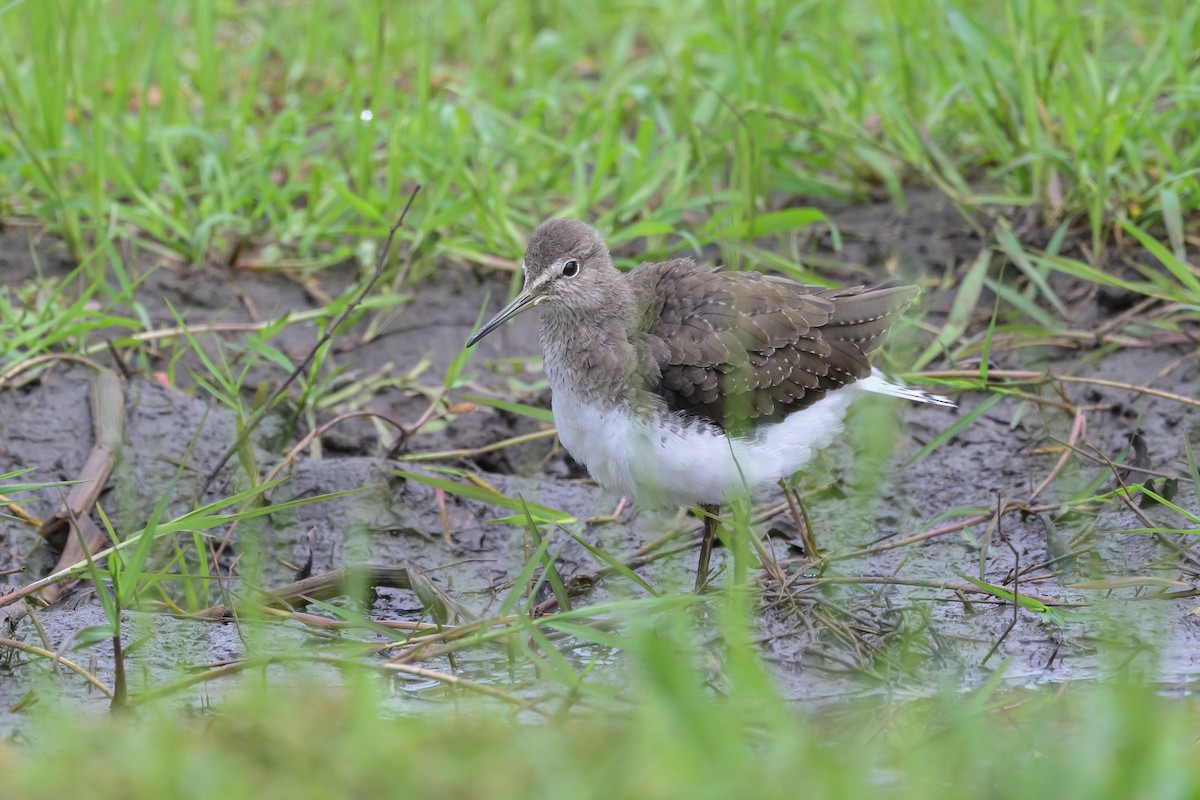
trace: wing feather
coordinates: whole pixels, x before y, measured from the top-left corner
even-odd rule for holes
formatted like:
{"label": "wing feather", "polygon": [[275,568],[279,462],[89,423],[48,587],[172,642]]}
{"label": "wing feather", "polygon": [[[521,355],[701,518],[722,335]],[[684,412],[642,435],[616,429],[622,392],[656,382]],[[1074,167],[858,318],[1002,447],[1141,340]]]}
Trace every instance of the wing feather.
{"label": "wing feather", "polygon": [[696,266],[690,258],[641,265],[629,275],[640,305],[630,333],[643,365],[644,388],[658,396],[670,409],[703,418],[728,429],[755,422],[775,421],[809,405],[826,394],[871,374],[867,356],[880,346],[887,331],[918,293],[915,286],[893,286],[872,290],[861,287],[832,290],[753,272],[721,272]]}

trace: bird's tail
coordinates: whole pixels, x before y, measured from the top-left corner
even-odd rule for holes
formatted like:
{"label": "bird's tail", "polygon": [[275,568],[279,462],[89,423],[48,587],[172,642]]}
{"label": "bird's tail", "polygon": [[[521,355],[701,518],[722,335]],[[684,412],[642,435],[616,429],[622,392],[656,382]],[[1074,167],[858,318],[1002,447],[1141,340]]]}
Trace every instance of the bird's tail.
{"label": "bird's tail", "polygon": [[888,378],[877,369],[873,369],[871,375],[858,381],[855,385],[868,392],[900,398],[917,402],[933,404],[953,408],[957,407],[956,403],[945,397],[928,393],[917,389],[900,384]]}

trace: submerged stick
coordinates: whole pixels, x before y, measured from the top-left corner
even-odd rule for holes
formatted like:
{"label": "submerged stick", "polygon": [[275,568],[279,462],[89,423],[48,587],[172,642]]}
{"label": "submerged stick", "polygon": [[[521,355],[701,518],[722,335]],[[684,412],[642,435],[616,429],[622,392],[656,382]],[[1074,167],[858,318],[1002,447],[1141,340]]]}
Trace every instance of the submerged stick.
{"label": "submerged stick", "polygon": [[[43,522],[38,532],[50,542],[61,541],[62,550],[52,572],[56,572],[85,559],[84,547],[92,555],[102,548],[107,539],[106,534],[91,520],[91,513],[111,474],[121,450],[124,434],[125,400],[120,380],[113,371],[102,367],[98,372],[90,388],[89,395],[95,438],[94,444],[80,473],[79,480],[85,482],[72,487],[64,506]],[[61,583],[46,588],[40,595],[47,604],[57,601],[70,589],[70,583]],[[76,535],[69,535],[74,528]]]}
{"label": "submerged stick", "polygon": [[[58,569],[81,560],[82,552],[77,552],[67,561],[75,537],[68,537],[73,519],[81,520],[89,516],[113,469],[121,448],[124,432],[124,396],[120,380],[114,371],[97,366],[97,372],[89,390],[89,397],[94,435],[94,443],[77,478],[78,483],[71,488],[63,505],[42,523],[37,533],[54,546],[64,548]],[[82,531],[88,538],[97,531]]]}

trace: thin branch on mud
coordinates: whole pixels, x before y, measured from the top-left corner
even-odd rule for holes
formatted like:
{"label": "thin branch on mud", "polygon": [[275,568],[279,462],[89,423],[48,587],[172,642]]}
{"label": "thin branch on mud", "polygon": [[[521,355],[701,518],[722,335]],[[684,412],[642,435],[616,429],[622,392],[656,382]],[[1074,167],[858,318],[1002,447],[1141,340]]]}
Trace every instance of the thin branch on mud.
{"label": "thin branch on mud", "polygon": [[[510,625],[518,620],[517,615],[509,615],[465,624],[458,627],[444,627],[434,633],[410,637],[406,642],[386,644],[380,647],[380,652],[400,645],[403,649],[389,659],[389,663],[410,663],[419,657],[431,658],[452,653],[470,644],[476,645],[484,642],[509,636],[513,632],[509,630],[489,630],[498,626]],[[468,637],[473,638],[471,643],[463,643]]]}
{"label": "thin branch on mud", "polygon": [[[1088,444],[1087,446],[1101,459],[1106,462],[1121,490],[1117,495],[1134,515],[1140,520],[1147,530],[1153,530],[1159,527],[1153,522],[1133,500],[1133,492],[1122,477],[1117,465],[1095,446]],[[1195,544],[1194,537],[1188,536],[1183,544],[1172,541],[1162,530],[1157,530],[1154,534],[1157,540],[1171,551],[1163,560],[1181,558],[1180,566],[1186,566],[1189,562],[1194,565],[1198,563],[1197,559],[1190,551]]]}
{"label": "thin branch on mud", "polygon": [[[915,587],[983,595],[994,598],[994,594],[974,585],[957,583],[945,580],[910,578],[882,575],[805,576],[801,574],[789,579],[792,585],[799,586],[816,587],[835,584],[852,585],[887,585]],[[1026,591],[1024,597],[1052,607],[1069,607],[1077,604],[1064,602],[1060,600],[1031,594]]]}
{"label": "thin branch on mud", "polygon": [[[311,627],[329,630],[341,630],[352,629],[362,626],[355,622],[340,620],[300,611],[267,608],[264,612],[270,616],[278,615],[282,618],[290,619]],[[459,630],[458,626],[441,625],[434,623],[397,620],[371,619],[371,624],[397,631],[427,633],[453,632]]]}
{"label": "thin branch on mud", "polygon": [[1129,323],[1136,318],[1140,318],[1151,308],[1162,300],[1156,297],[1144,297],[1127,309],[1099,325],[1093,333],[1096,343],[1101,344],[1109,334]]}
{"label": "thin branch on mud", "polygon": [[432,452],[424,452],[393,456],[389,455],[389,459],[401,462],[419,462],[445,460],[461,458],[466,459],[473,458],[513,446],[552,437],[558,434],[556,429],[549,429],[520,435],[479,447]]}
{"label": "thin branch on mud", "polygon": [[1095,454],[1099,458],[1105,462],[1112,472],[1114,478],[1121,490],[1117,495],[1126,505],[1129,509],[1142,523],[1146,528],[1151,529],[1156,527],[1153,521],[1133,502],[1131,490],[1123,479],[1117,466],[1100,450],[1089,443],[1087,445]]}
{"label": "thin branch on mud", "polygon": [[414,188],[396,223],[391,227],[376,262],[373,274],[337,318],[327,327],[326,331],[278,388],[246,422],[238,436],[211,470],[197,493],[198,498],[204,495],[228,462],[244,444],[252,433],[285,394],[292,384],[309,366],[318,353],[331,340],[341,326],[365,299],[382,277],[387,258],[396,234],[401,227],[421,187],[419,183]]}
{"label": "thin branch on mud", "polygon": [[[1106,456],[1098,456],[1086,450],[1081,446],[1076,446],[1072,448],[1077,455],[1095,464],[1127,472],[1136,473],[1154,478],[1177,480],[1186,479],[1175,472],[1166,472],[1123,462],[1117,462]],[[1093,451],[1097,449],[1089,443],[1084,444]]]}
{"label": "thin branch on mud", "polygon": [[[924,541],[950,533],[957,532],[974,525],[989,522],[994,518],[994,514],[990,512],[967,518],[898,540],[883,544],[878,544],[844,553],[826,556],[830,560],[837,559],[842,560],[864,556],[875,555],[884,552]],[[795,563],[806,562],[805,558],[789,559],[788,563]],[[1004,509],[1005,513],[1019,509],[1014,507]]]}
{"label": "thin branch on mud", "polygon": [[385,457],[389,460],[397,459],[407,445],[410,438],[425,425],[434,418],[434,416],[449,390],[445,385],[436,391],[424,411],[410,427],[401,429],[402,433],[389,449]]}
{"label": "thin branch on mud", "polygon": [[[444,656],[452,658],[455,653],[469,647],[475,647],[487,643],[505,644],[514,636],[527,636],[519,626],[514,627],[514,623],[528,621],[528,617],[523,613],[488,619],[463,625],[457,628],[446,628],[435,633],[411,637],[406,641],[379,646],[380,651],[398,646],[404,648],[390,659],[389,663],[408,664],[420,658],[426,660]],[[574,616],[573,621],[577,625],[584,625],[598,629],[610,629],[618,623],[615,619],[589,619]],[[569,636],[568,632],[542,629],[548,639],[553,640]]]}
{"label": "thin branch on mud", "polygon": [[7,647],[48,659],[53,663],[58,663],[77,673],[105,695],[108,699],[112,700],[114,696],[113,692],[93,675],[75,663],[62,657],[50,650],[6,637],[0,637],[0,647]]}
{"label": "thin branch on mud", "polygon": [[1050,484],[1054,480],[1064,467],[1086,427],[1086,416],[1082,409],[1076,409],[1073,424],[1067,441],[1067,445],[1060,457],[1052,469],[1031,493],[1027,501],[1032,503]]}
{"label": "thin branch on mud", "polygon": [[268,473],[261,482],[265,484],[272,481],[286,468],[291,465],[303,450],[309,446],[312,442],[343,422],[356,418],[376,418],[399,430],[403,433],[405,429],[403,425],[387,416],[375,411],[365,410],[359,410],[341,414],[321,425],[311,430],[295,445],[288,452]]}
{"label": "thin branch on mud", "polygon": [[388,662],[378,663],[319,654],[279,654],[260,658],[233,660],[216,665],[172,683],[130,698],[128,705],[133,706],[174,693],[192,686],[249,669],[284,663],[316,663],[365,668],[381,672],[401,673],[438,681],[453,686],[497,698],[519,708],[541,714],[546,713],[532,701],[524,699],[498,688],[438,671],[406,664],[399,664]]}
{"label": "thin branch on mud", "polygon": [[[7,513],[16,518],[36,528],[41,526],[42,520],[38,519],[28,512],[17,503],[5,495],[0,494],[0,507],[6,508]],[[11,572],[0,571],[0,575],[11,574]]]}
{"label": "thin branch on mud", "polygon": [[[1059,510],[1059,505],[1034,506],[1033,502],[1041,492],[1047,488],[1064,466],[1069,455],[1077,450],[1077,443],[1085,428],[1086,416],[1082,408],[1074,408],[1075,417],[1065,450],[1049,473],[1032,492],[1029,498],[1021,502],[1006,502],[993,511],[973,516],[892,542],[886,542],[887,537],[881,537],[864,548],[825,556],[826,561],[847,559],[874,555],[962,530],[977,524],[990,522],[1000,515],[1017,511],[1034,514]],[[807,559],[790,559],[782,564],[798,563]]]}
{"label": "thin branch on mud", "polygon": [[[995,518],[995,511],[974,516],[890,543],[829,556],[829,560],[841,560],[876,554],[962,530],[973,525],[989,522]],[[1002,508],[1002,513],[1007,514],[1016,512],[1035,514],[1061,510],[1061,504],[1047,504],[1031,506],[1023,502],[1010,501]]]}
{"label": "thin branch on mud", "polygon": [[997,489],[996,498],[996,507],[997,535],[1008,547],[1013,554],[1014,560],[1012,594],[1012,603],[1013,611],[1011,620],[1006,628],[981,661],[980,666],[984,666],[1005,640],[1017,624],[1019,611],[1019,592],[1020,558],[1018,550],[1004,533],[1002,527],[1003,514],[1001,512],[1004,503],[1001,493]]}
{"label": "thin branch on mud", "polygon": [[[325,600],[343,595],[351,588],[359,586],[398,588],[416,592],[427,609],[434,613],[430,606],[436,604],[441,606],[447,615],[465,616],[456,602],[433,584],[428,577],[413,568],[400,568],[368,563],[339,569],[263,591],[263,599],[259,604],[267,608],[291,610],[291,603],[308,599]],[[194,616],[203,618],[220,619],[236,614],[238,608],[225,605],[216,605],[196,612]]]}
{"label": "thin branch on mud", "polygon": [[[1056,347],[1078,349],[1092,349],[1108,344],[1112,344],[1124,349],[1145,349],[1184,345],[1194,342],[1186,332],[1161,331],[1139,337],[1122,334],[1105,334],[1083,330],[1064,330],[1037,336],[997,332],[991,337],[988,349],[989,353],[1008,352],[1028,348]],[[981,354],[984,346],[980,340],[964,347],[959,357]]]}
{"label": "thin branch on mud", "polygon": [[545,713],[531,701],[525,700],[496,687],[462,678],[458,676],[447,673],[407,664],[387,662],[376,666],[381,669],[433,680],[493,697],[526,710],[541,714]]}
{"label": "thin branch on mud", "polygon": [[18,363],[2,374],[0,374],[0,388],[4,388],[6,384],[18,375],[40,364],[61,361],[79,364],[98,372],[105,369],[92,359],[69,353],[52,353],[34,357]]}
{"label": "thin branch on mud", "polygon": [[[1193,407],[1200,408],[1200,400],[1153,388],[1093,377],[1058,375],[1033,371],[1011,370],[989,370],[988,375],[988,385],[992,385],[991,378],[1028,384],[1041,384],[1057,382],[1098,386],[1147,395]],[[977,379],[981,376],[977,370],[945,370],[920,373],[923,378],[944,379]],[[998,383],[999,387],[1006,383]]]}
{"label": "thin branch on mud", "polygon": [[175,326],[128,334],[123,337],[138,343],[145,343],[159,340],[219,333],[254,333],[259,332],[279,323],[280,319],[269,319],[256,322],[205,322],[192,325]]}

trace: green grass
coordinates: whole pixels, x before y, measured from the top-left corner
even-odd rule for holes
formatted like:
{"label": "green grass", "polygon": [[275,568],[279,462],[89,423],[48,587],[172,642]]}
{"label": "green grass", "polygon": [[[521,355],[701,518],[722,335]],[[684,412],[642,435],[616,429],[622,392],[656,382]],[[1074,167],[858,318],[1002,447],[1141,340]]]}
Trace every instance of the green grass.
{"label": "green grass", "polygon": [[[989,370],[988,354],[1065,335],[1064,305],[1051,283],[1057,275],[1170,303],[1171,313],[1120,328],[1128,336],[1191,330],[1200,301],[1193,251],[1200,194],[1200,6],[1186,2],[863,0],[856,2],[341,2],[18,0],[0,5],[0,216],[45,226],[79,266],[63,279],[0,284],[0,392],[64,354],[103,361],[110,346],[140,376],[152,371],[227,411],[239,431],[264,412],[251,374],[287,375],[296,365],[275,338],[289,326],[331,327],[359,288],[353,284],[324,308],[262,323],[212,342],[198,330],[158,331],[144,304],[146,270],[217,262],[294,274],[350,263],[365,277],[415,183],[423,187],[378,290],[348,320],[375,333],[436,269],[514,269],[530,229],[551,213],[587,217],[608,233],[621,263],[715,245],[725,261],[825,281],[794,255],[803,236],[829,221],[815,205],[886,195],[903,208],[908,190],[933,186],[971,214],[1031,205],[1040,210],[1033,236],[1003,219],[980,237],[981,255],[943,286],[958,291],[946,324],[927,339],[915,366],[982,362],[939,377],[949,387],[993,393],[917,455],[924,458],[1004,400],[1012,401],[1014,425],[1044,375]],[[272,688],[237,695],[222,667],[151,680],[131,669],[131,713],[88,719],[40,688],[27,743],[0,745],[0,785],[14,796],[106,795],[303,796],[376,795],[570,797],[788,796],[1189,797],[1197,792],[1195,700],[1158,696],[1145,680],[1035,693],[996,689],[1004,674],[967,693],[927,676],[920,622],[901,653],[873,651],[897,677],[886,689],[917,685],[931,696],[902,702],[867,698],[814,712],[786,703],[763,668],[746,577],[708,600],[708,625],[695,626],[700,601],[654,586],[659,596],[571,608],[554,561],[569,515],[527,498],[498,494],[458,469],[403,474],[440,492],[492,504],[530,545],[527,563],[483,620],[461,619],[431,584],[414,587],[439,632],[390,630],[352,606],[315,604],[343,628],[305,628],[284,612],[247,607],[247,672]],[[225,597],[207,568],[211,533],[235,524],[252,552],[251,521],[321,497],[274,503],[266,499],[289,470],[265,473],[244,441],[235,460],[240,484],[172,519],[162,504],[134,525],[108,527],[116,554],[70,571],[113,586],[102,602],[107,624],[85,631],[69,656],[83,666],[119,633],[140,635],[127,610],[193,611]],[[408,388],[429,401],[412,434],[444,424],[465,399],[545,420],[522,390],[512,400],[474,397],[466,352],[438,376],[425,363],[397,365],[398,375],[363,375],[322,348],[285,398],[285,417],[304,430],[366,405],[381,386]],[[1072,463],[1057,513],[1091,516],[1098,505],[1138,498],[1174,512],[1179,532],[1194,533],[1200,476],[1190,458],[1183,503],[1137,485],[1105,491],[1109,468]],[[983,504],[927,521],[984,531],[977,579],[972,556],[963,557],[963,589],[1068,624],[1061,611],[997,585],[983,570],[994,527]],[[399,665],[450,685],[431,703],[379,691],[380,643],[412,657]],[[305,680],[303,667],[265,666],[279,661],[335,665],[348,688],[290,694],[270,679]],[[49,484],[16,471],[0,476],[0,514]],[[181,721],[177,703],[207,679],[217,708]],[[599,548],[595,564],[614,568],[608,585],[637,592],[641,579]],[[617,666],[560,652],[561,636],[622,657]],[[1120,271],[1103,254],[1137,246],[1151,257]],[[257,627],[304,631],[305,647],[290,651]],[[565,612],[531,619],[542,582]],[[982,329],[973,315],[986,291],[995,295],[995,317]],[[455,657],[479,655],[490,675],[456,671]],[[47,667],[46,653],[26,648],[24,671]],[[733,545],[743,571],[750,549],[738,524]],[[135,669],[148,640],[136,639],[124,651]],[[251,564],[242,564],[243,588],[257,589]],[[1177,589],[1159,571],[1146,588]],[[854,582],[835,569],[810,579]]]}
{"label": "green grass", "polygon": [[[653,251],[677,233],[693,244],[737,242],[785,196],[854,198],[882,185],[901,203],[905,185],[931,183],[971,208],[995,202],[1040,203],[1049,220],[1084,219],[1101,247],[1121,217],[1158,229],[1177,226],[1200,204],[1196,173],[1200,163],[1199,62],[1200,12],[1193,3],[1018,1],[979,4],[928,0],[784,3],[701,0],[607,4],[317,2],[287,4],[286,13],[265,2],[17,2],[0,9],[0,163],[7,213],[35,215],[61,233],[79,259],[98,248],[118,287],[128,287],[132,270],[109,244],[136,235],[153,241],[186,260],[239,258],[266,267],[318,267],[357,258],[366,262],[414,181],[427,187],[408,237],[417,275],[432,268],[438,255],[469,262],[516,258],[526,233],[544,216],[561,213],[592,217],[619,242],[647,234]],[[805,227],[799,216],[778,226]]]}
{"label": "green grass", "polygon": [[629,710],[621,714],[573,714],[537,723],[466,698],[405,714],[381,714],[380,706],[409,707],[351,672],[346,690],[308,686],[301,675],[298,689],[245,690],[181,721],[178,710],[153,708],[106,719],[81,719],[66,713],[44,713],[24,746],[0,745],[0,765],[9,797],[41,798],[85,791],[89,797],[306,797],[411,795],[429,798],[476,797],[632,798],[721,797],[918,798],[957,796],[1003,798],[1051,797],[1083,800],[1194,797],[1200,780],[1195,753],[1198,729],[1195,698],[1168,700],[1141,686],[1076,688],[1038,693],[981,690],[888,706],[856,703],[809,714],[796,714],[748,675],[715,697],[703,688],[704,674],[677,650],[669,632],[635,629],[629,647],[639,655],[624,693]]}

